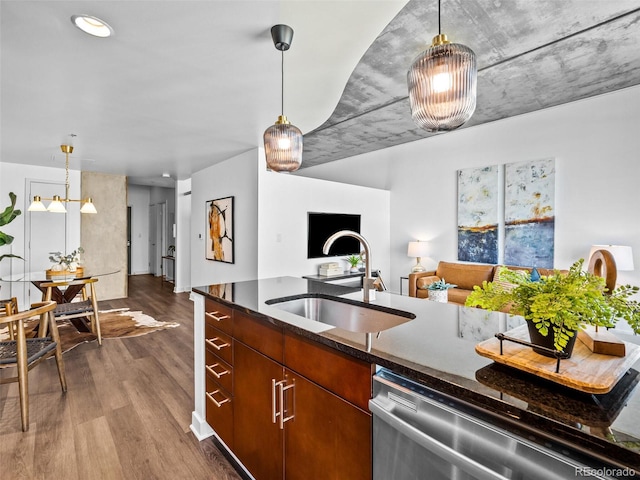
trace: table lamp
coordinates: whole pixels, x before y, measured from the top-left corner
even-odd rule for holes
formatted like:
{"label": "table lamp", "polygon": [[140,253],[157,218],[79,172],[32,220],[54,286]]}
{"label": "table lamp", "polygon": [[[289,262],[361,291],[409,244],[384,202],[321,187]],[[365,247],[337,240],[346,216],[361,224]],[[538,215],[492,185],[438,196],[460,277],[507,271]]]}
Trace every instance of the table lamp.
{"label": "table lamp", "polygon": [[611,245],[592,245],[589,256],[590,259],[596,250],[605,250],[610,252],[613,256],[615,260],[616,268],[619,271],[634,271],[634,266],[632,248],[631,246]]}
{"label": "table lamp", "polygon": [[415,264],[410,272],[415,273],[424,272],[425,268],[421,264],[421,257],[426,256],[428,249],[428,243],[419,241],[411,241],[408,245],[408,256],[417,258],[416,266]]}

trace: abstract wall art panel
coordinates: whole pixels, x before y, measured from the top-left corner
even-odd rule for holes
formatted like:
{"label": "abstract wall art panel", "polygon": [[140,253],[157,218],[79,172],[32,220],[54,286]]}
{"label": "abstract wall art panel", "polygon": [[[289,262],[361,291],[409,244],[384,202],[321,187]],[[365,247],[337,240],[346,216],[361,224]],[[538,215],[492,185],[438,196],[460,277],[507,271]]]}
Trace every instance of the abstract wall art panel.
{"label": "abstract wall art panel", "polygon": [[504,264],[534,267],[553,268],[554,252],[555,192],[555,158],[507,164],[505,171],[505,229]]}
{"label": "abstract wall art panel", "polygon": [[485,263],[498,263],[498,177],[499,167],[495,165],[486,167],[458,170],[458,260]]}
{"label": "abstract wall art panel", "polygon": [[233,202],[234,196],[207,201],[207,220],[206,253],[206,259],[228,263],[234,263],[234,245],[233,222]]}

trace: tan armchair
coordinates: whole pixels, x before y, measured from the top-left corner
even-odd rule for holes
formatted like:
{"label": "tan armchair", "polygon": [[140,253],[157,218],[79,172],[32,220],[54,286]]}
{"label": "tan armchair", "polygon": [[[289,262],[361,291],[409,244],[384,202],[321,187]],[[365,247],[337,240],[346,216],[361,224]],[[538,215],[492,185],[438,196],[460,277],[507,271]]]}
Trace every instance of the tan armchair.
{"label": "tan armchair", "polygon": [[[0,379],[0,384],[18,382],[21,414],[22,430],[26,432],[29,428],[28,377],[28,371],[37,365],[44,359],[52,355],[55,355],[59,378],[63,392],[67,392],[67,387],[59,335],[53,314],[57,302],[52,301],[35,304],[32,309],[21,312],[13,312],[9,315],[0,316],[0,325],[13,324],[15,340],[0,341],[0,367],[17,367],[17,376],[11,377],[4,377]],[[51,337],[26,338],[24,321],[36,316],[40,316],[41,327],[46,323],[50,329]],[[40,328],[41,333],[44,328]]]}

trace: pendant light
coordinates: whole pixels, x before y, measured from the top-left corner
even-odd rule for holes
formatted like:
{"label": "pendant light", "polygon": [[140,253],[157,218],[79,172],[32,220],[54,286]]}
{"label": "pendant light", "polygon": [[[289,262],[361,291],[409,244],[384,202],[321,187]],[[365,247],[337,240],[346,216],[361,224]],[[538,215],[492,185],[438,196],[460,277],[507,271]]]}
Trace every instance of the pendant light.
{"label": "pendant light", "polygon": [[[60,147],[62,151],[66,155],[65,172],[66,170],[65,187],[65,197],[61,198],[59,195],[55,195],[51,198],[43,198],[39,195],[35,195],[32,202],[28,208],[28,211],[32,212],[41,211],[46,211],[54,213],[66,213],[65,203],[74,202],[78,202],[82,203],[80,210],[81,213],[97,214],[97,211],[90,197],[80,200],[74,200],[69,198],[69,154],[73,152],[73,145],[69,144],[62,144]],[[42,201],[43,200],[50,200],[51,202],[46,208]],[[75,137],[75,135],[71,133],[71,138]]]}
{"label": "pendant light", "polygon": [[446,35],[441,33],[440,14],[440,0],[438,0],[438,35],[433,38],[432,44],[427,50],[416,57],[407,74],[410,105],[412,118],[417,125],[429,132],[440,132],[454,130],[469,120],[474,112],[476,105],[476,92],[477,74],[476,57],[473,51],[464,45],[449,42]]}
{"label": "pendant light", "polygon": [[283,112],[284,96],[284,52],[290,48],[293,35],[293,28],[282,24],[271,27],[271,34],[275,48],[281,52],[281,114],[273,125],[268,128],[263,134],[267,167],[272,171],[281,172],[292,172],[299,168],[302,160],[303,138],[301,131],[289,122]]}

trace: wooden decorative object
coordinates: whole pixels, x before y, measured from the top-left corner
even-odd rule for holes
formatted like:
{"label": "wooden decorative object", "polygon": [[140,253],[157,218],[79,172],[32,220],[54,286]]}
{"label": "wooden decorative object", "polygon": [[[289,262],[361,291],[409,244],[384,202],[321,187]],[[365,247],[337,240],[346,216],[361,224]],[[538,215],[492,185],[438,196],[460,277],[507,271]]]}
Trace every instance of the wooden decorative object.
{"label": "wooden decorative object", "polygon": [[596,250],[592,255],[589,261],[588,271],[593,274],[605,278],[605,283],[609,293],[614,290],[616,286],[617,274],[617,269],[614,257],[609,251],[601,249],[602,250]]}
{"label": "wooden decorative object", "polygon": [[597,330],[593,327],[588,326],[585,330],[578,331],[578,339],[588,347],[592,352],[605,355],[611,355],[621,357],[625,357],[625,343],[617,338],[614,334],[602,328]]}
{"label": "wooden decorative object", "polygon": [[[624,343],[620,341],[611,334],[605,331],[589,330],[585,332],[580,332],[579,337],[594,353],[599,353],[609,355],[624,356],[625,352]],[[608,294],[616,288],[617,273],[617,269],[615,260],[613,254],[607,250],[602,249],[594,251],[589,261],[588,272],[604,278]]]}
{"label": "wooden decorative object", "polygon": [[48,277],[61,276],[74,276],[80,277],[84,275],[84,271],[83,267],[78,266],[75,271],[63,270],[56,271],[49,269],[46,270],[46,276]]}
{"label": "wooden decorative object", "polygon": [[[500,341],[496,338],[491,338],[476,345],[476,351],[479,355],[489,358],[494,361],[538,376],[565,386],[584,392],[598,394],[608,393],[640,357],[640,347],[631,343],[626,343],[626,356],[622,357],[594,353],[584,344],[580,340],[576,342],[571,358],[561,360],[559,373],[555,373],[556,359],[543,356],[536,353],[530,347],[507,341],[503,341],[503,355],[500,354]],[[528,326],[524,325],[505,333],[510,337],[528,341]]]}

